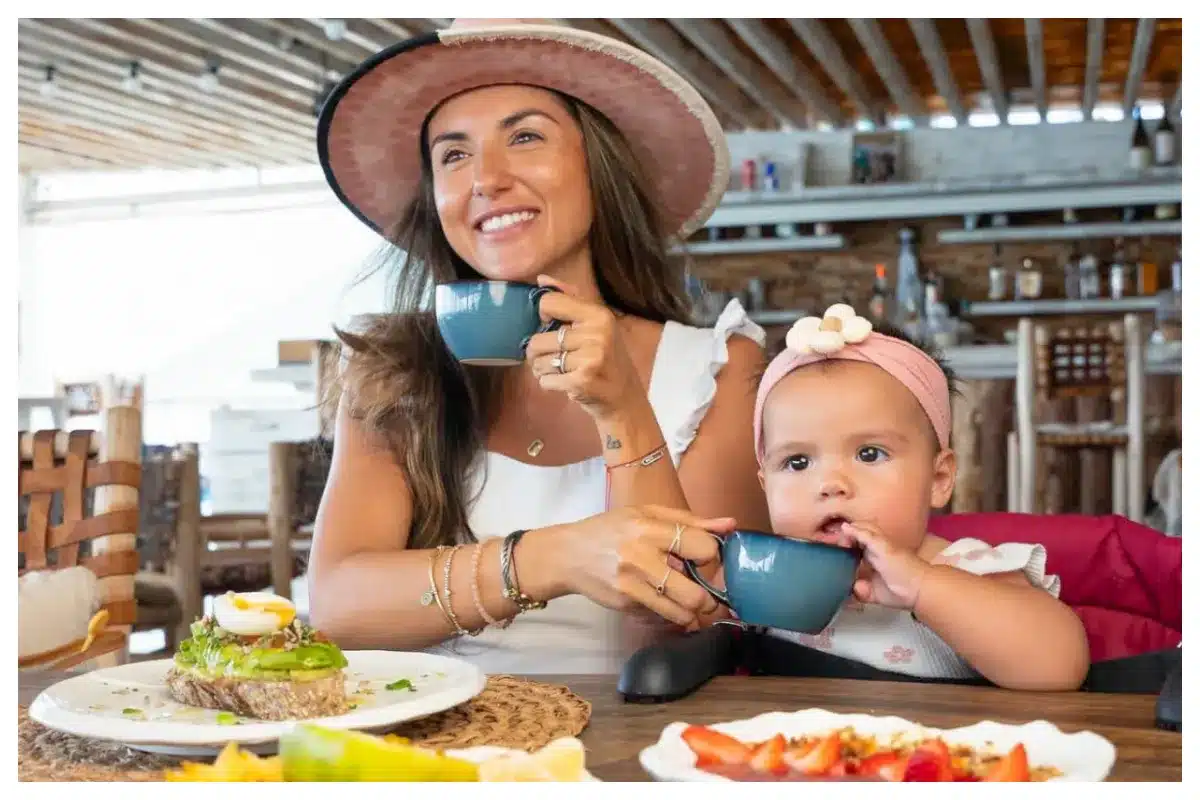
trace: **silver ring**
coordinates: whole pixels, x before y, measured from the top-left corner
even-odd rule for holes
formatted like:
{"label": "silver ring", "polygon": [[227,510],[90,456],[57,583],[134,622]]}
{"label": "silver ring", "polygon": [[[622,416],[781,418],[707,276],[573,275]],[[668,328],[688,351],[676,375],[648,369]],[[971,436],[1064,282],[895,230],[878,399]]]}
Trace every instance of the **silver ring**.
{"label": "silver ring", "polygon": [[677,523],[675,536],[668,550],[669,554],[679,557],[678,550],[681,544],[681,538],[684,527],[682,525]]}
{"label": "silver ring", "polygon": [[566,363],[567,352],[561,351],[552,358],[551,366],[557,370],[559,374],[567,374]]}
{"label": "silver ring", "polygon": [[671,574],[674,570],[668,566],[667,571],[660,582],[655,587],[656,593],[660,596],[664,595],[666,591],[666,584]]}
{"label": "silver ring", "polygon": [[558,328],[557,335],[557,342],[560,351],[565,350],[565,336],[567,332],[567,326],[562,326]]}

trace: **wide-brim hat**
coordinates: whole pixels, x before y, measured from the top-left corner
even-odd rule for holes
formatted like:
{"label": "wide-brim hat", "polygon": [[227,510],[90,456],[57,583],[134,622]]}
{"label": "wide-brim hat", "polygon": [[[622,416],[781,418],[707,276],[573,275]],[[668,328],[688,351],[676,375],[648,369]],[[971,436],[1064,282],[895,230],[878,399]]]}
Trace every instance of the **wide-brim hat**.
{"label": "wide-brim hat", "polygon": [[398,42],[367,59],[333,89],[321,110],[317,134],[319,159],[327,180],[340,200],[377,233],[388,236],[420,188],[422,129],[430,113],[446,99],[475,88],[504,84],[523,84],[554,90],[586,103],[608,118],[629,142],[656,191],[667,233],[685,237],[704,225],[727,187],[730,159],[722,126],[702,96],[676,72],[641,50],[608,37],[540,20],[456,20],[449,28]]}

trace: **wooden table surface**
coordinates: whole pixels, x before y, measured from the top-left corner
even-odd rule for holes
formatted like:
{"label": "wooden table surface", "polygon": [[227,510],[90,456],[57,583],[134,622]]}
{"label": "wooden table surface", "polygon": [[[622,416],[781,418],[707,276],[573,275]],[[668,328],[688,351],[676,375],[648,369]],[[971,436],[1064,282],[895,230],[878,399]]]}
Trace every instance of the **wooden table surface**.
{"label": "wooden table surface", "polygon": [[[580,737],[588,750],[588,769],[604,781],[641,781],[650,779],[638,762],[638,751],[656,741],[664,727],[674,721],[707,724],[745,718],[769,711],[818,707],[837,712],[900,716],[930,727],[947,728],[969,725],[982,720],[1017,723],[1045,719],[1067,732],[1088,729],[1109,739],[1117,748],[1117,760],[1109,780],[1128,781],[1182,781],[1181,735],[1154,728],[1155,696],[1088,693],[1029,693],[974,687],[825,679],[727,676],[716,678],[693,695],[669,704],[626,704],[616,692],[614,676],[538,675],[530,679],[565,685],[592,704],[591,722]],[[27,707],[39,691],[62,677],[45,673],[21,673],[19,681],[19,702]]]}

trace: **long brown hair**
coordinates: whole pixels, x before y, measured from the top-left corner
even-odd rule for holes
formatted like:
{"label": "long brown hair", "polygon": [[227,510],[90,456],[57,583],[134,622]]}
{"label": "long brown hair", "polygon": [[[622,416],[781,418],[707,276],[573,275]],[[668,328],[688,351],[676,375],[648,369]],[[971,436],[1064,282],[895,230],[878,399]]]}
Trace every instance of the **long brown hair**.
{"label": "long brown hair", "polygon": [[[334,329],[343,344],[342,375],[329,400],[346,402],[350,414],[387,446],[407,473],[414,509],[408,547],[416,549],[475,539],[467,521],[467,482],[485,446],[486,434],[502,403],[505,370],[460,365],[445,348],[428,303],[435,286],[443,282],[484,277],[458,256],[446,239],[436,211],[429,153],[424,132],[421,139],[422,175],[420,191],[388,237],[390,244],[377,268],[391,264],[395,287],[392,313],[370,319],[356,332]],[[555,92],[581,129],[594,215],[589,234],[590,251],[602,300],[615,311],[659,322],[690,322],[690,301],[686,292],[683,260],[668,255],[668,239],[653,188],[624,136],[603,115],[580,101]]]}

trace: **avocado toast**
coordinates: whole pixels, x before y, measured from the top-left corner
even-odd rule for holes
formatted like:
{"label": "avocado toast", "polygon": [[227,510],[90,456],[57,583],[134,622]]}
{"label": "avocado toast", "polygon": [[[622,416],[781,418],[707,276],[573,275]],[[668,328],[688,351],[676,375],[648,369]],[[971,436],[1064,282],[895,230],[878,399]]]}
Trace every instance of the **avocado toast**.
{"label": "avocado toast", "polygon": [[173,699],[186,705],[232,712],[241,716],[274,721],[315,718],[342,714],[349,710],[343,671],[348,661],[338,646],[295,616],[276,630],[253,633],[235,633],[222,626],[210,615],[192,623],[190,638],[181,643],[166,679],[167,690]]}

